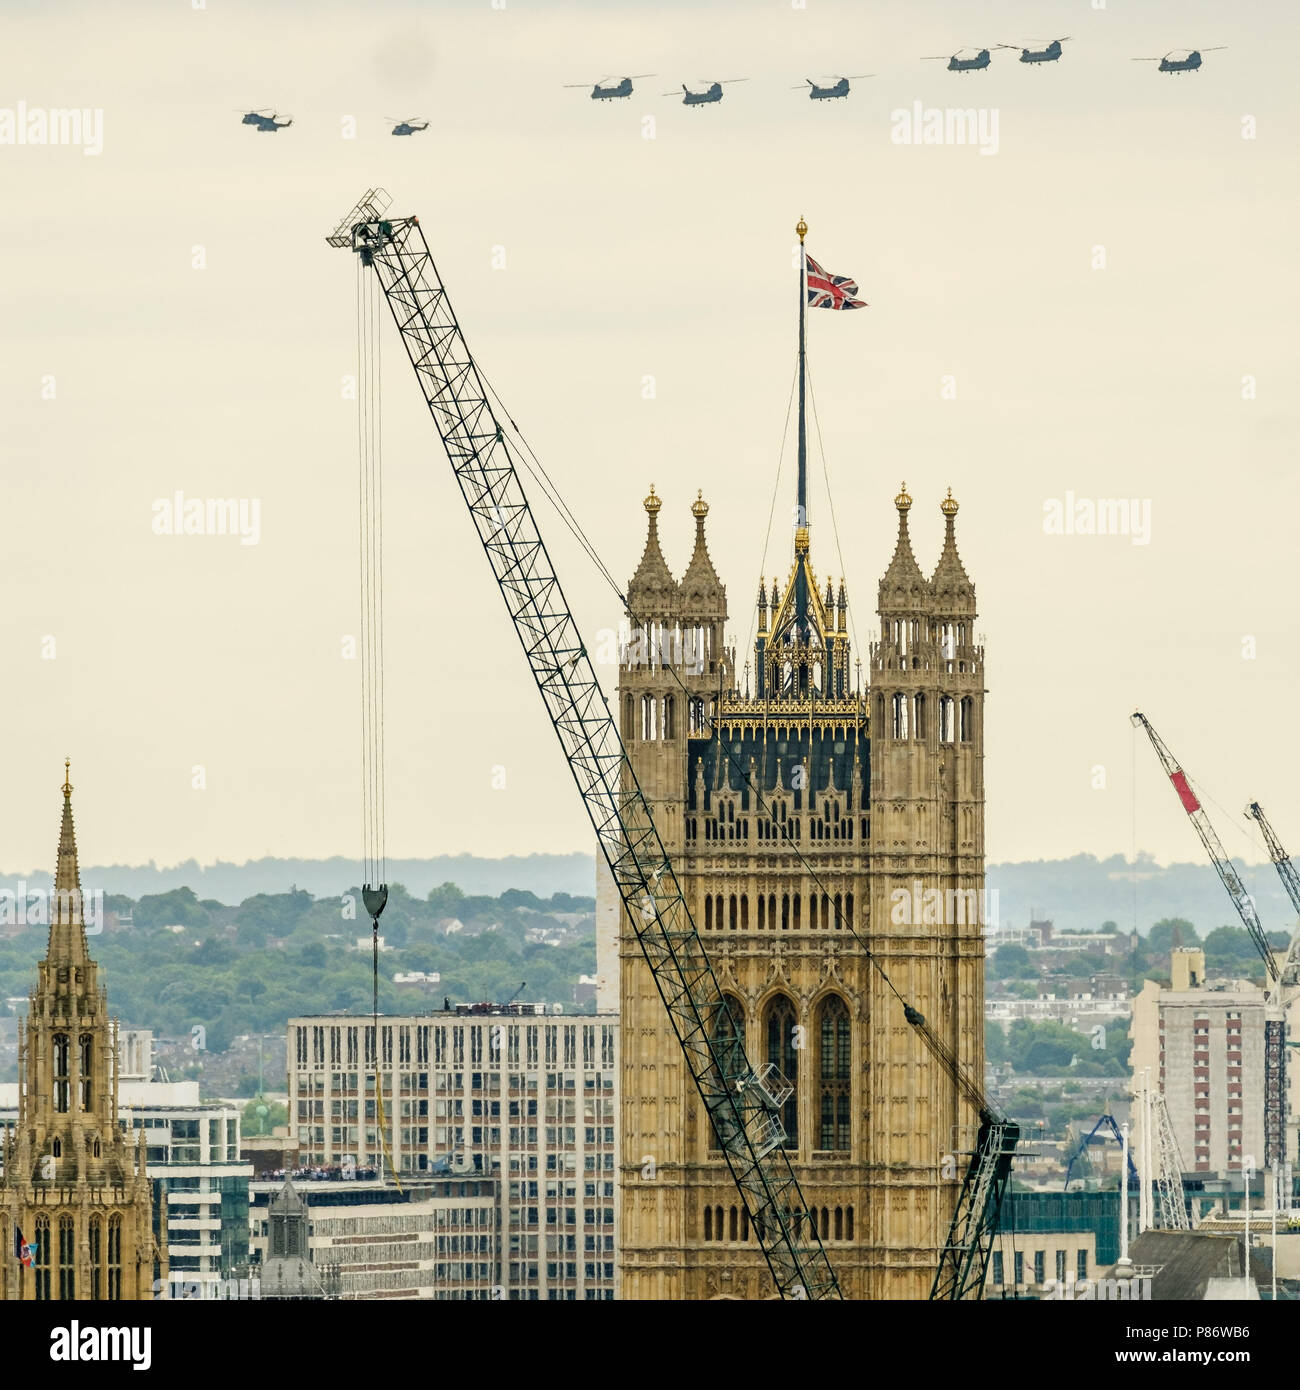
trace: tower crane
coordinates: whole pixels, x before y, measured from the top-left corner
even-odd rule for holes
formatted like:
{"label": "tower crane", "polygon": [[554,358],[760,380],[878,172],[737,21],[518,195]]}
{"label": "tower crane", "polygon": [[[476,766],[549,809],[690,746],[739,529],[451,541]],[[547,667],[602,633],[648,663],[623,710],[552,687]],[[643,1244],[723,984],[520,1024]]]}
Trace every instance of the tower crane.
{"label": "tower crane", "polygon": [[[1203,844],[1237,912],[1266,968],[1265,997],[1268,1007],[1265,1014],[1266,1073],[1265,1080],[1265,1142],[1267,1162],[1276,1163],[1285,1156],[1284,1120],[1285,1052],[1285,1008],[1292,992],[1286,988],[1252,899],[1191,786],[1183,769],[1143,713],[1135,711],[1131,717],[1132,724],[1145,730],[1160,761]],[[1266,834],[1272,855],[1275,843],[1277,854],[1286,857],[1269,826]],[[1298,947],[1293,937],[1289,962]],[[1289,877],[1278,865],[1290,893]],[[1260,811],[1261,828],[1267,825]],[[1288,871],[1295,874],[1287,859]]]}
{"label": "tower crane", "polygon": [[789,1162],[780,1115],[791,1088],[773,1065],[751,1068],[725,1000],[576,625],[516,470],[514,459],[416,217],[390,218],[388,194],[372,188],[327,237],[328,245],[352,251],[375,272],[601,848],[781,1298],[818,1300],[843,1296]]}
{"label": "tower crane", "polygon": [[1263,959],[1269,982],[1278,981],[1278,971],[1267,937],[1261,924],[1252,899],[1230,859],[1204,809],[1191,787],[1183,769],[1143,713],[1135,711],[1131,717],[1132,724],[1145,730],[1160,761],[1176,792],[1257,951]]}

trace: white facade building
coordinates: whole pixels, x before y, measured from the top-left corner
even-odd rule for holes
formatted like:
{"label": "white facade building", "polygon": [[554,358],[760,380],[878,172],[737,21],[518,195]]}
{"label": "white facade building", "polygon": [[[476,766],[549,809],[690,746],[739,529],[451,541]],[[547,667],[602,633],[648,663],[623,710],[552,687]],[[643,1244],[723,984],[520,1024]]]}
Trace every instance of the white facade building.
{"label": "white facade building", "polygon": [[381,1136],[375,1092],[375,1041],[373,1025],[363,1018],[330,1015],[291,1019],[288,1026],[290,1119],[304,1166],[370,1165],[414,1178],[477,1173],[502,1182],[502,1286],[507,1299],[612,1299],[616,1283],[617,1179],[618,1019],[609,1015],[565,1017],[532,1012],[541,1005],[473,1006],[424,1015],[380,1017],[378,1042],[384,1128]]}

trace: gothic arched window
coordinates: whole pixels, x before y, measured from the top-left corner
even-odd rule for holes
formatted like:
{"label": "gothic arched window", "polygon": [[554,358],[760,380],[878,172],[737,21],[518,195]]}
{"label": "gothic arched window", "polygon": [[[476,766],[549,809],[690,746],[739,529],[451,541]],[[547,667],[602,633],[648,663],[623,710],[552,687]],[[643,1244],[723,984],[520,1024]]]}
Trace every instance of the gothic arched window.
{"label": "gothic arched window", "polygon": [[34,1220],[33,1270],[35,1285],[35,1299],[48,1301],[50,1297],[50,1225],[48,1216],[41,1215]]}
{"label": "gothic arched window", "polygon": [[115,1213],[110,1216],[108,1224],[107,1253],[107,1299],[112,1300],[122,1300],[122,1219],[120,1214]]}
{"label": "gothic arched window", "polygon": [[945,695],[940,697],[939,709],[940,711],[939,730],[940,741],[946,743],[952,743],[954,739],[954,702],[952,697]]}
{"label": "gothic arched window", "polygon": [[89,1228],[90,1293],[91,1300],[99,1300],[102,1296],[102,1217],[96,1214],[90,1217]]}
{"label": "gothic arched window", "polygon": [[663,720],[662,725],[664,740],[672,740],[676,738],[675,704],[675,698],[671,695],[666,695],[663,702]]}
{"label": "gothic arched window", "polygon": [[960,704],[960,719],[959,740],[964,743],[972,741],[974,720],[973,699],[968,696],[962,698]]}
{"label": "gothic arched window", "polygon": [[926,696],[922,693],[917,693],[914,698],[913,736],[918,739],[924,739],[927,733],[926,724]]}
{"label": "gothic arched window", "polygon": [[62,1113],[68,1111],[70,1098],[69,1067],[69,1038],[67,1034],[58,1033],[53,1036],[53,1085],[55,1110]]}
{"label": "gothic arched window", "polygon": [[69,1301],[76,1299],[75,1284],[75,1246],[73,1218],[68,1213],[59,1217],[58,1226],[58,1284],[60,1301]]}
{"label": "gothic arched window", "polygon": [[797,1015],[793,1002],[786,995],[778,995],[768,1004],[765,1017],[766,1060],[782,1074],[793,1089],[782,1110],[781,1120],[787,1139],[785,1147],[793,1149],[798,1148],[798,1079],[799,1041]]}
{"label": "gothic arched window", "polygon": [[81,1111],[87,1112],[91,1109],[92,1089],[92,1061],[93,1049],[91,1034],[81,1034],[79,1038],[80,1102]]}
{"label": "gothic arched window", "polygon": [[[715,1051],[727,1081],[745,1074],[749,1069],[745,1054],[745,1012],[743,1004],[734,995],[724,994],[723,1000],[727,1007],[718,1011],[712,1033]],[[710,1126],[711,1149],[720,1150],[721,1146],[717,1134]]]}
{"label": "gothic arched window", "polygon": [[657,718],[658,702],[656,696],[645,693],[642,697],[641,722],[641,740],[646,741],[651,741],[657,738]]}
{"label": "gothic arched window", "polygon": [[830,995],[821,1003],[818,1014],[819,1149],[825,1151],[846,1151],[850,1149],[851,1129],[851,1034],[849,1013],[844,1000],[837,995]]}
{"label": "gothic arched window", "polygon": [[892,719],[891,732],[894,739],[905,739],[909,737],[908,702],[907,695],[900,693],[895,693],[892,698]]}

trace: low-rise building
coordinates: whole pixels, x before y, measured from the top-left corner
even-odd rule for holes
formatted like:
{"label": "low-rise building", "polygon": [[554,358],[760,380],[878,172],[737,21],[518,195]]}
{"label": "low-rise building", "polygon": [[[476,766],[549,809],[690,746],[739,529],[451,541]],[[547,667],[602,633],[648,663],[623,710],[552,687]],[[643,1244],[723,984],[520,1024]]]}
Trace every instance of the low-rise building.
{"label": "low-rise building", "polygon": [[333,1169],[301,1170],[291,1177],[292,1190],[307,1209],[311,1273],[319,1282],[319,1291],[285,1295],[280,1278],[268,1284],[264,1275],[271,1257],[273,1203],[284,1204],[285,1176],[254,1180],[251,1190],[250,1226],[254,1273],[265,1296],[338,1297],[346,1300],[505,1298],[502,1276],[502,1210],[500,1181],[477,1174],[398,1183],[381,1179],[370,1170],[341,1166]]}

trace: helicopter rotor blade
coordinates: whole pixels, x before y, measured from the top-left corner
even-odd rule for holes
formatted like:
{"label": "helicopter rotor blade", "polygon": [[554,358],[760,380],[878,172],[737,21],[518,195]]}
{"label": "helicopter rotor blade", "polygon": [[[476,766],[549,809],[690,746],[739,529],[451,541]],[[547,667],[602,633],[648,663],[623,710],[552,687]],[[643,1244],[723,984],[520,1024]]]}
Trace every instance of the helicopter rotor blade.
{"label": "helicopter rotor blade", "polygon": [[1202,53],[1216,51],[1225,51],[1228,46],[1217,46],[1213,47],[1196,50]]}

